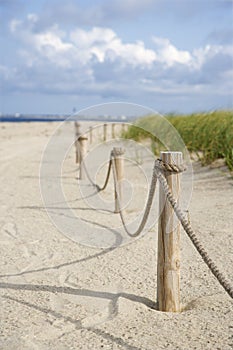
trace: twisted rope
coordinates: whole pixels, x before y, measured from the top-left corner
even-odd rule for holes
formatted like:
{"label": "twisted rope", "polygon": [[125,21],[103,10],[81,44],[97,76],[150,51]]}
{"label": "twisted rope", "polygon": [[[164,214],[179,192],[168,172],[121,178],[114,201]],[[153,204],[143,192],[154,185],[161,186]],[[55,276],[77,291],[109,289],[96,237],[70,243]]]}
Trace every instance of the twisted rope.
{"label": "twisted rope", "polygon": [[107,187],[109,180],[111,171],[112,163],[112,159],[110,159],[109,162],[107,173],[105,180],[105,181],[102,187],[99,187],[97,184],[98,191],[102,191]]}
{"label": "twisted rope", "polygon": [[113,170],[114,186],[116,195],[116,199],[119,210],[120,217],[124,228],[127,234],[131,237],[136,237],[140,235],[144,228],[148,219],[152,205],[156,187],[157,179],[157,177],[155,173],[155,166],[153,169],[153,173],[149,192],[148,197],[146,203],[146,207],[141,221],[137,230],[133,233],[128,230],[124,216],[123,212],[121,208],[122,208],[120,201],[119,190],[119,185],[117,179],[115,164],[114,160],[112,158]]}
{"label": "twisted rope", "polygon": [[160,159],[155,161],[149,194],[147,201],[146,208],[141,222],[137,230],[133,233],[129,232],[126,225],[121,207],[118,184],[116,176],[116,171],[114,161],[113,166],[114,183],[116,194],[116,199],[118,203],[119,208],[119,212],[123,226],[126,232],[129,236],[134,237],[138,236],[142,231],[147,221],[150,211],[152,204],[156,186],[157,179],[158,179],[163,188],[165,195],[168,199],[174,211],[182,225],[186,233],[194,245],[196,249],[210,270],[231,298],[233,298],[233,288],[227,279],[219,270],[202,245],[198,239],[189,222],[184,215],[181,210],[173,196],[167,183],[167,181],[164,175],[164,172],[177,173],[183,172],[186,168],[182,165],[177,165],[173,164],[165,163]]}
{"label": "twisted rope", "polygon": [[110,158],[107,172],[106,176],[105,181],[102,187],[101,187],[93,181],[88,171],[85,163],[83,159],[82,162],[83,168],[85,172],[90,183],[97,188],[98,192],[102,191],[107,187],[109,180],[111,171],[112,163],[112,159]]}
{"label": "twisted rope", "polygon": [[[218,281],[229,295],[233,299],[233,286],[231,286],[229,282],[226,278],[219,270],[202,245],[193,230],[189,222],[184,215],[181,210],[173,196],[170,190],[165,177],[161,170],[164,166],[164,162],[161,166],[162,161],[160,160],[155,164],[156,175],[159,181],[163,188],[165,195],[168,199],[172,207],[183,227],[188,236],[194,245],[196,249],[210,270],[217,279]],[[177,167],[178,172],[183,171],[181,167]]]}
{"label": "twisted rope", "polygon": [[153,170],[149,193],[146,203],[146,207],[141,221],[137,230],[133,233],[128,230],[121,207],[119,192],[119,184],[118,184],[113,152],[111,152],[108,169],[104,184],[101,188],[92,180],[88,172],[84,160],[83,162],[83,166],[89,180],[100,192],[105,189],[109,181],[112,166],[113,170],[114,187],[116,195],[116,199],[119,209],[120,217],[124,228],[127,234],[131,237],[138,237],[146,225],[152,205],[156,187],[157,179],[158,179],[164,191],[164,193],[167,198],[186,233],[202,258],[212,273],[231,298],[233,298],[233,287],[224,275],[219,270],[202,245],[197,237],[190,224],[181,210],[177,202],[174,198],[167,183],[164,173],[168,172],[171,173],[179,173],[185,170],[185,166],[175,164],[165,163],[160,159],[156,160],[154,165]]}
{"label": "twisted rope", "polygon": [[183,165],[178,165],[170,163],[166,163],[161,160],[162,159],[157,159],[155,162],[155,167],[161,171],[165,172],[174,173],[180,173],[185,171],[186,169],[187,168]]}

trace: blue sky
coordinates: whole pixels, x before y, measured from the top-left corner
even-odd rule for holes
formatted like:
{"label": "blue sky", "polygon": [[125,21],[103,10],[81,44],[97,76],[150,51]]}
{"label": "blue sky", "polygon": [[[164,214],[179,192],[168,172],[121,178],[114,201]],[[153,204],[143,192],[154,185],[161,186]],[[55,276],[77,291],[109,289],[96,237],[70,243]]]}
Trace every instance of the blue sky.
{"label": "blue sky", "polygon": [[114,0],[110,1],[104,0],[62,0],[0,0],[0,20],[1,26],[0,43],[1,47],[0,66],[1,91],[0,100],[0,113],[71,113],[74,107],[78,110],[95,104],[120,101],[140,104],[156,110],[162,113],[203,111],[233,107],[233,0]]}

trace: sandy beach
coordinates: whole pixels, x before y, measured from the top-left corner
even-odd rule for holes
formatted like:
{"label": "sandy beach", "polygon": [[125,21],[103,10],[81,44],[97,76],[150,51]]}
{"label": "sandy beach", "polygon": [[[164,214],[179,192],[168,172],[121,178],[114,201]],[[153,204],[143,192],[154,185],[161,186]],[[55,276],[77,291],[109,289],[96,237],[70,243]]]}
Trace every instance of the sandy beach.
{"label": "sandy beach", "polygon": [[[112,182],[102,195],[106,206],[97,211],[89,206],[96,204],[88,187],[82,186],[84,192],[80,194],[73,143],[74,129],[72,122],[61,132],[62,140],[70,142],[71,146],[62,165],[61,173],[63,193],[69,205],[69,214],[67,208],[59,205],[51,210],[54,219],[66,228],[74,218],[68,215],[78,215],[89,222],[90,236],[82,234],[78,227],[79,221],[73,221],[77,231],[77,236],[63,233],[50,219],[41,196],[40,177],[41,161],[47,145],[58,123],[0,123],[1,216],[0,220],[1,258],[0,284],[1,298],[1,329],[0,348],[4,350],[46,350],[95,349],[158,350],[162,349],[177,350],[195,349],[228,350],[233,349],[233,308],[232,300],[215,278],[202,260],[184,231],[181,232],[181,291],[182,313],[167,313],[156,310],[157,267],[157,224],[153,224],[149,232],[131,241],[123,236],[123,243],[119,248],[114,242],[120,221],[119,216],[112,213],[114,208]],[[233,242],[232,238],[233,218],[233,177],[224,166],[205,167],[193,162],[194,176],[192,196],[189,208],[191,223],[206,250],[219,268],[233,284]],[[134,193],[140,200],[133,202],[128,215],[134,221],[144,205],[146,177],[134,164],[142,162],[143,155],[136,153],[127,164],[127,174],[138,189]],[[103,167],[97,180],[103,183],[106,171],[108,148],[105,153],[101,151]],[[145,163],[145,174],[150,164],[150,155]],[[102,136],[99,130],[94,136],[100,140]],[[83,122],[84,129],[92,124]],[[54,157],[59,156],[59,151],[54,152]],[[51,171],[49,163],[45,171]],[[129,189],[129,199],[133,192]],[[97,240],[95,232],[100,232]],[[55,185],[56,179],[49,186]]]}

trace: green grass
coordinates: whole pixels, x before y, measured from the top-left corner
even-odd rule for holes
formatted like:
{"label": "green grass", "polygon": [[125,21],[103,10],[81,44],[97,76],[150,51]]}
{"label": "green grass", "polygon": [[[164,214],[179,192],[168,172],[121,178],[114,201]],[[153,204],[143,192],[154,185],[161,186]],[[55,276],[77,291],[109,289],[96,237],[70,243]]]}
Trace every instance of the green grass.
{"label": "green grass", "polygon": [[[180,135],[189,151],[196,154],[203,164],[209,164],[215,160],[220,158],[224,158],[226,164],[230,170],[233,170],[233,111],[217,111],[209,113],[199,113],[187,115],[169,115],[165,118],[173,125]],[[170,142],[169,136],[171,135],[167,124],[154,115],[150,115],[139,119],[136,121],[135,126],[131,126],[123,136],[138,141],[148,138],[154,139],[152,143],[154,152],[157,153],[163,149],[172,149],[166,144]],[[160,143],[156,136],[151,137],[151,133],[157,135],[160,139],[160,134],[162,135],[161,139],[165,141],[166,145]]]}

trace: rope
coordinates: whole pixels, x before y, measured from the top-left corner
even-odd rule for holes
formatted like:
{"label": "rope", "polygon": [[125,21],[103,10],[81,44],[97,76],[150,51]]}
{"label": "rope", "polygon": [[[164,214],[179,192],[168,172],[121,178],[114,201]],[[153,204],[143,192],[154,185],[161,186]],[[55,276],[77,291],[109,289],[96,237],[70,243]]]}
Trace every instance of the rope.
{"label": "rope", "polygon": [[153,169],[153,173],[150,188],[149,194],[147,199],[146,206],[142,219],[137,230],[133,233],[128,230],[121,206],[119,192],[119,185],[117,179],[115,164],[114,160],[112,161],[113,165],[113,170],[114,186],[116,195],[116,199],[119,210],[120,217],[124,228],[127,234],[131,237],[136,237],[140,235],[144,228],[148,219],[152,205],[156,187],[157,179],[157,177],[155,173],[155,166]]}
{"label": "rope", "polygon": [[175,164],[170,163],[166,163],[161,160],[162,159],[157,159],[155,162],[155,167],[159,169],[160,169],[160,171],[172,173],[177,173],[184,172],[186,169],[187,168],[183,165],[179,165],[179,166]]}
{"label": "rope", "polygon": [[105,189],[109,181],[111,169],[112,166],[113,168],[114,187],[116,195],[116,199],[119,210],[120,217],[124,228],[127,234],[131,237],[138,237],[146,225],[152,205],[156,187],[157,179],[158,179],[164,191],[165,195],[170,203],[175,213],[182,225],[186,233],[202,258],[212,273],[231,298],[233,298],[233,287],[226,278],[219,270],[202,245],[197,237],[190,224],[181,210],[177,202],[174,198],[167,183],[164,173],[168,172],[171,173],[179,173],[185,170],[185,166],[176,164],[164,163],[161,159],[155,160],[149,193],[146,203],[146,207],[141,221],[137,230],[133,233],[128,230],[121,207],[119,192],[119,185],[117,179],[114,157],[114,153],[111,152],[108,169],[104,184],[101,188],[92,180],[88,172],[84,160],[83,163],[83,167],[91,184],[97,187],[98,191],[101,191]]}
{"label": "rope", "polygon": [[97,184],[98,191],[102,191],[107,187],[109,180],[111,171],[112,163],[112,159],[110,159],[109,162],[108,169],[104,184],[102,187],[99,187]]}
{"label": "rope", "polygon": [[[155,167],[157,177],[159,181],[163,188],[164,192],[182,225],[185,231],[204,261],[218,281],[229,295],[233,299],[233,286],[231,286],[229,282],[226,278],[219,270],[204,248],[201,244],[188,221],[185,217],[173,196],[170,190],[165,177],[161,170],[164,165],[164,162],[161,167],[162,160],[158,160]],[[183,171],[181,166],[177,172]]]}
{"label": "rope", "polygon": [[93,181],[87,169],[86,165],[83,158],[82,163],[82,165],[84,170],[86,174],[88,179],[92,185],[96,187],[98,191],[103,191],[107,186],[109,181],[111,170],[112,163],[112,159],[110,157],[107,173],[105,180],[105,181],[102,187],[101,187]]}
{"label": "rope", "polygon": [[86,165],[84,161],[84,159],[82,159],[81,162],[80,166],[83,166],[83,168],[86,174],[89,181],[93,186],[97,187],[97,185],[92,179],[87,169]]}

